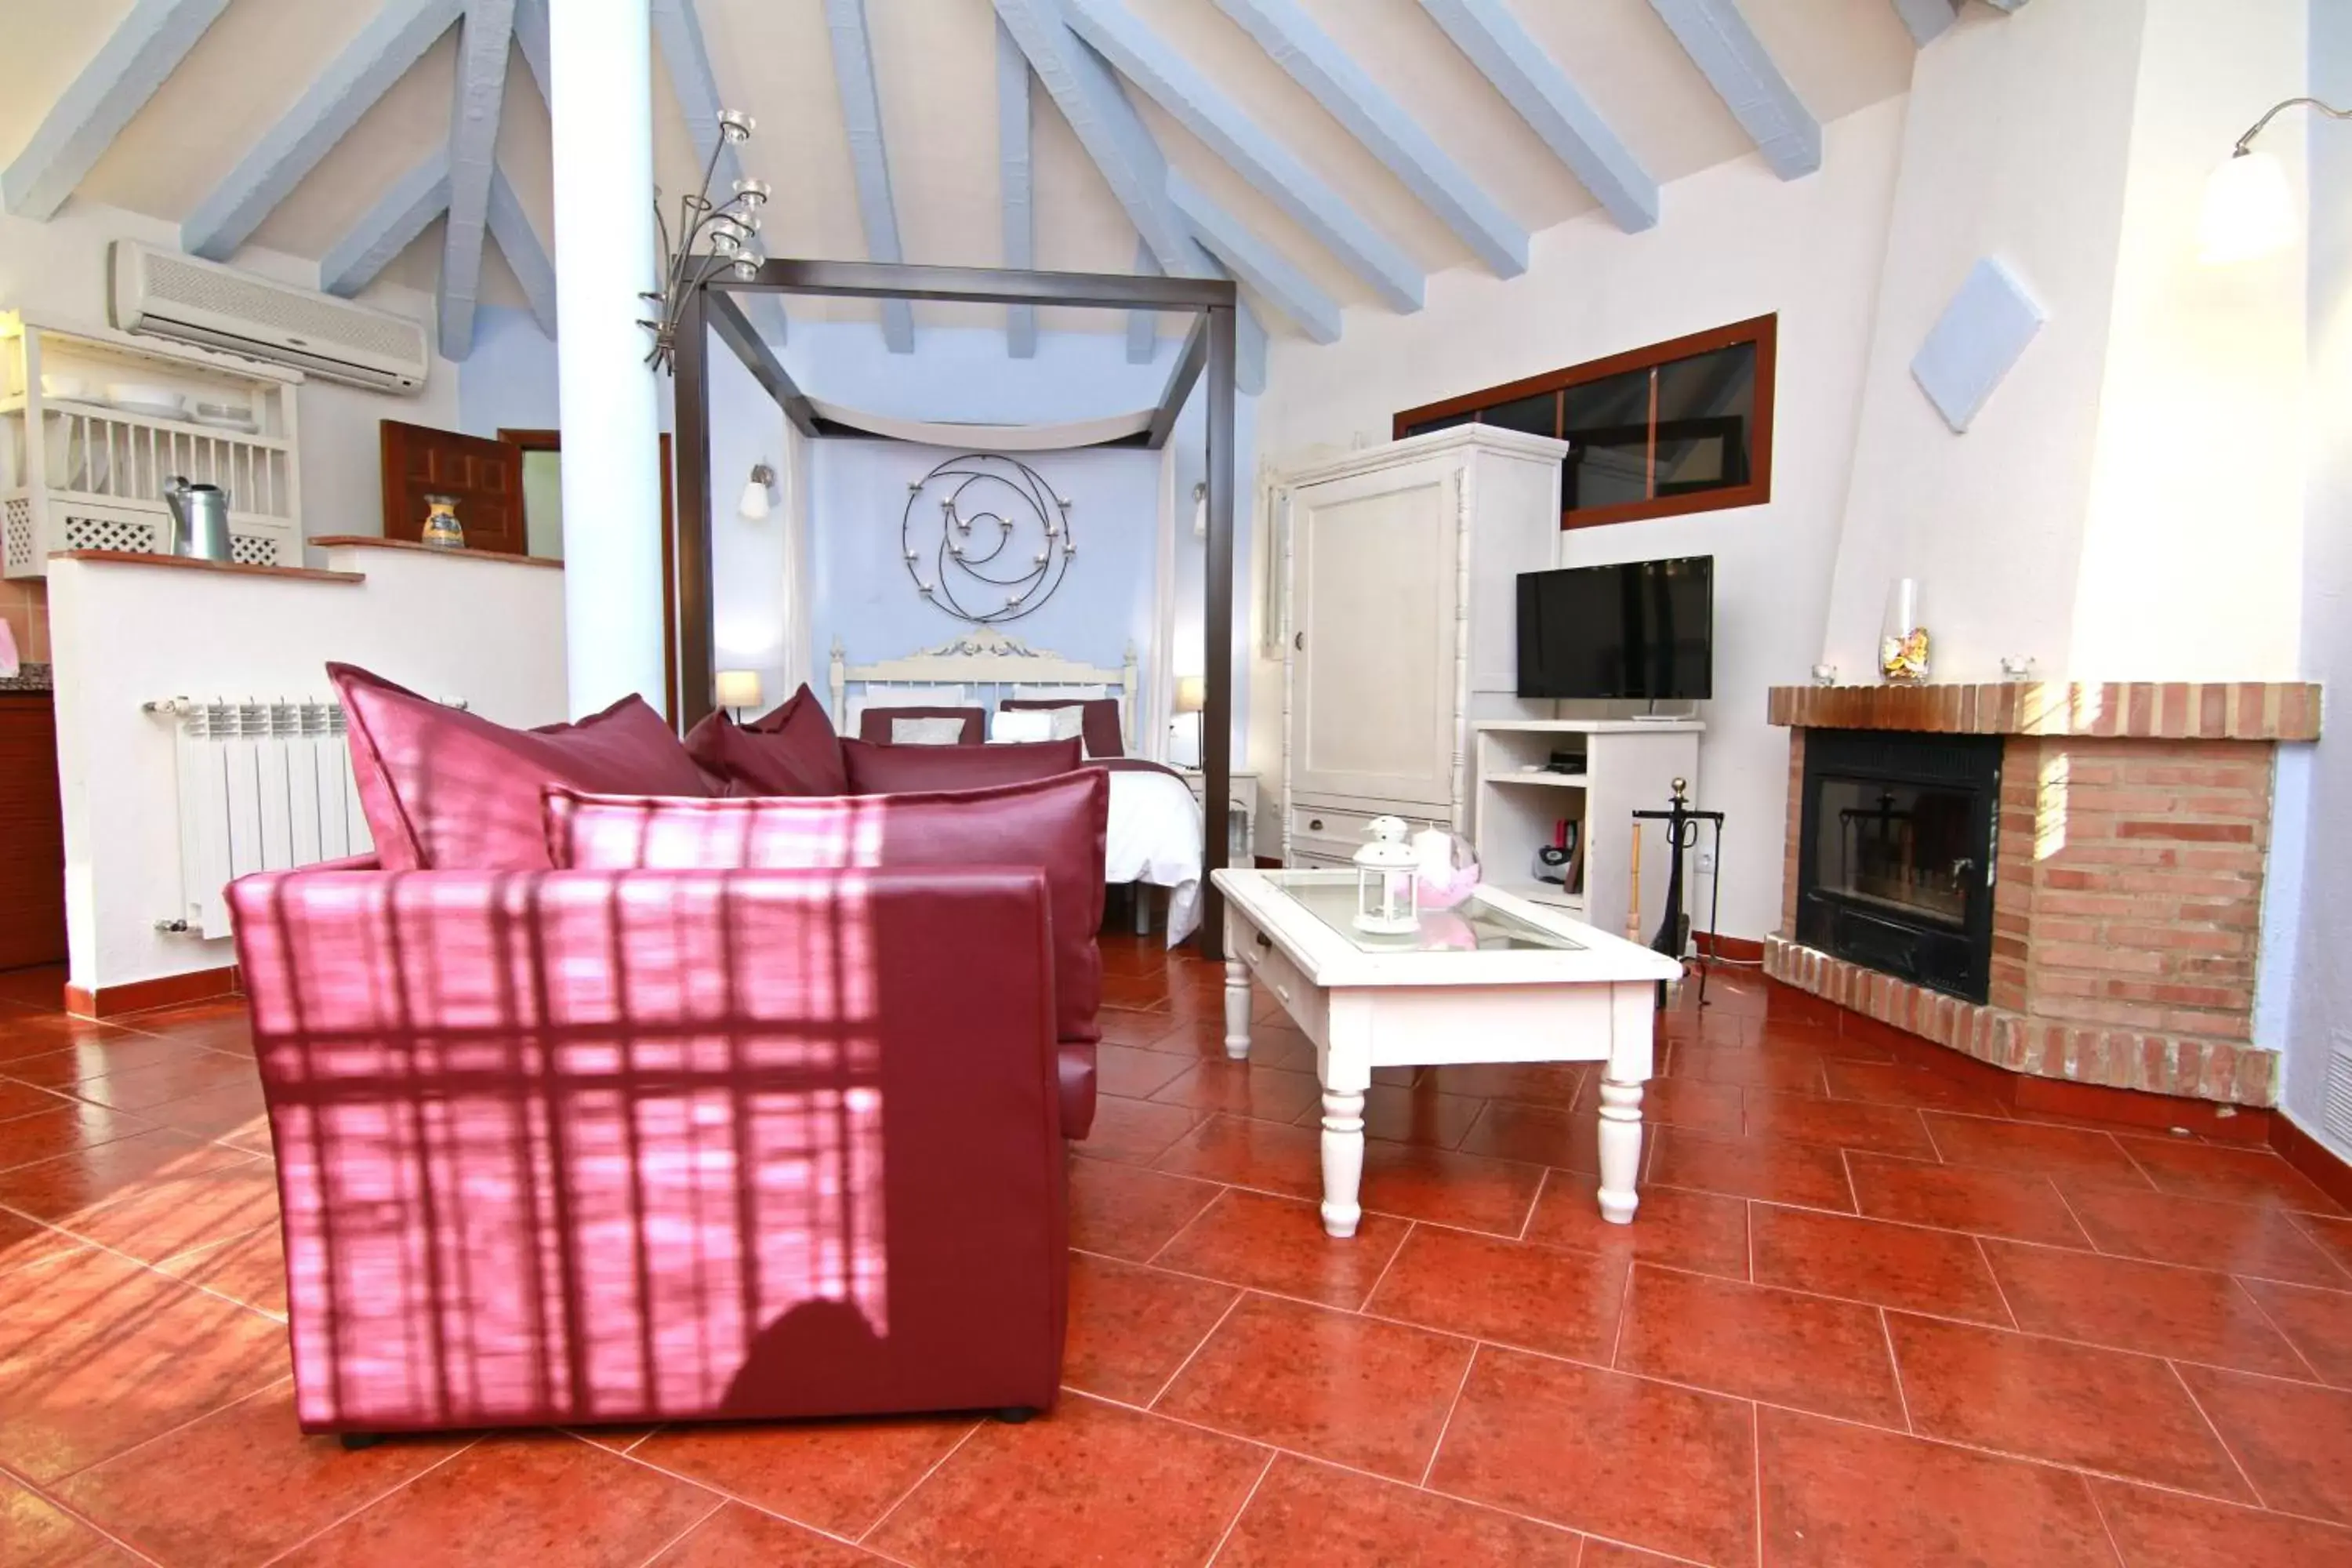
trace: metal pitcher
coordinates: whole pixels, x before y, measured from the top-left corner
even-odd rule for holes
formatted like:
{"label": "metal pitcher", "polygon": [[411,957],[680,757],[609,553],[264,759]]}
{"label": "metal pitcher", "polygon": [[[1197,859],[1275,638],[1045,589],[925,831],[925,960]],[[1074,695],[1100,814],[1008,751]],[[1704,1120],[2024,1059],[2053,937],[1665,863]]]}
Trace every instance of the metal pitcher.
{"label": "metal pitcher", "polygon": [[163,493],[172,517],[168,554],[224,563],[232,560],[232,540],[228,525],[228,492],[210,483],[191,483],[184,477],[174,477]]}

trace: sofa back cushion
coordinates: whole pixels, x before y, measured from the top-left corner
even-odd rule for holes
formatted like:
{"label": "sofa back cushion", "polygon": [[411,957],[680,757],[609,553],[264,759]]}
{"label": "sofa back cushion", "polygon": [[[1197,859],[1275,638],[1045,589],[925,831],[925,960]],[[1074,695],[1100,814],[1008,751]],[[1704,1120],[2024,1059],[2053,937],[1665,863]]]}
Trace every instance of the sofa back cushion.
{"label": "sofa back cushion", "polygon": [[824,729],[804,722],[767,732],[737,724],[723,712],[713,712],[696,725],[686,737],[685,747],[714,786],[712,794],[740,796],[812,796],[846,794],[848,786],[839,744],[819,710],[818,720]]}
{"label": "sofa back cushion", "polygon": [[773,710],[740,727],[746,731],[773,740],[763,741],[770,762],[761,766],[781,769],[807,783],[806,789],[761,792],[829,795],[845,793],[847,787],[838,747],[838,736],[831,719],[813,689],[804,682],[790,700]]}
{"label": "sofa back cushion", "polygon": [[961,724],[954,744],[975,747],[985,742],[985,710],[968,706],[865,707],[858,718],[858,738],[870,743],[893,743],[899,739],[893,730],[898,721],[940,720],[953,719]]}
{"label": "sofa back cushion", "polygon": [[1063,741],[974,746],[881,745],[850,738],[840,742],[847,777],[846,793],[858,795],[979,789],[999,784],[1030,782],[1074,771],[1081,766],[1081,746],[1076,737]]}
{"label": "sofa back cushion", "polygon": [[[549,856],[559,869],[746,869],[1001,865],[1039,867],[1045,874],[1050,896],[1058,1037],[1066,1040],[1097,1040],[1102,973],[1097,938],[1105,902],[1104,866],[1109,787],[1104,770],[1082,769],[1042,780],[979,789],[840,797],[688,800],[613,796],[552,785],[545,794],[545,828]],[[951,955],[941,954],[941,983],[952,984]]]}
{"label": "sofa back cushion", "polygon": [[549,865],[541,793],[550,784],[609,793],[706,797],[710,787],[664,719],[635,694],[575,723],[518,731],[433,700],[352,666],[331,662],[326,668],[345,708],[356,788],[383,869],[545,869]]}
{"label": "sofa back cushion", "polygon": [[1125,756],[1118,699],[1109,697],[1096,699],[1005,699],[999,703],[1000,710],[1011,711],[1075,708],[1080,710],[1086,755],[1090,759],[1118,758]]}

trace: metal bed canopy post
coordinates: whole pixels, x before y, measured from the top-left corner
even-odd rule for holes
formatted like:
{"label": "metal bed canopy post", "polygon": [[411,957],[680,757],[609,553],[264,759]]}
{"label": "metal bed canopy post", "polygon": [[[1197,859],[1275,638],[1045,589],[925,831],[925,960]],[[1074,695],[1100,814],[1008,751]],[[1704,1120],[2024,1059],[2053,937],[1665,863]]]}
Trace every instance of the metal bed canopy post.
{"label": "metal bed canopy post", "polygon": [[715,663],[711,563],[714,495],[709,478],[710,420],[708,347],[711,334],[737,356],[804,436],[819,435],[812,405],[751,328],[731,294],[769,292],[885,300],[1037,305],[1189,313],[1198,318],[1181,352],[1150,426],[1150,447],[1164,446],[1197,381],[1206,375],[1208,394],[1206,440],[1205,689],[1202,719],[1204,825],[1202,902],[1198,947],[1204,959],[1223,958],[1222,897],[1207,873],[1224,867],[1230,856],[1235,384],[1238,289],[1230,279],[934,267],[887,263],[769,259],[749,277],[715,276],[692,289],[680,312],[676,372],[679,699],[680,723],[690,727],[712,711]]}

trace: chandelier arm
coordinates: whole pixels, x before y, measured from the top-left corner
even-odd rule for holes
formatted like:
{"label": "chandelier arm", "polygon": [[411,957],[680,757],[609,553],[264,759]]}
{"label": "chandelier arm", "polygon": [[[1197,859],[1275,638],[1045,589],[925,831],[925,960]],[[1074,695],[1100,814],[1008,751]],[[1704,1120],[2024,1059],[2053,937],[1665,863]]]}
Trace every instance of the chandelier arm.
{"label": "chandelier arm", "polygon": [[2302,96],[2284,100],[2271,107],[2238,140],[2233,148],[2232,156],[2245,156],[2251,150],[2251,143],[2276,116],[2289,109],[2299,106],[2311,107],[2336,120],[2352,120],[2352,110],[2336,108],[2315,97]]}

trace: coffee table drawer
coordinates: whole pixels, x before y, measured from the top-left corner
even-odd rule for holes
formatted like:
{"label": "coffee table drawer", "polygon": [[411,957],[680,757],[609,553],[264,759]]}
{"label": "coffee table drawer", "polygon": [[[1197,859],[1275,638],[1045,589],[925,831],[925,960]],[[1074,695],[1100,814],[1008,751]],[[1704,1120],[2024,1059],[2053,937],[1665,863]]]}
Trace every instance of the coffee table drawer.
{"label": "coffee table drawer", "polygon": [[1284,952],[1239,913],[1228,908],[1226,950],[1250,970],[1255,980],[1276,996],[1292,1022],[1320,1046],[1326,1042],[1327,997]]}

